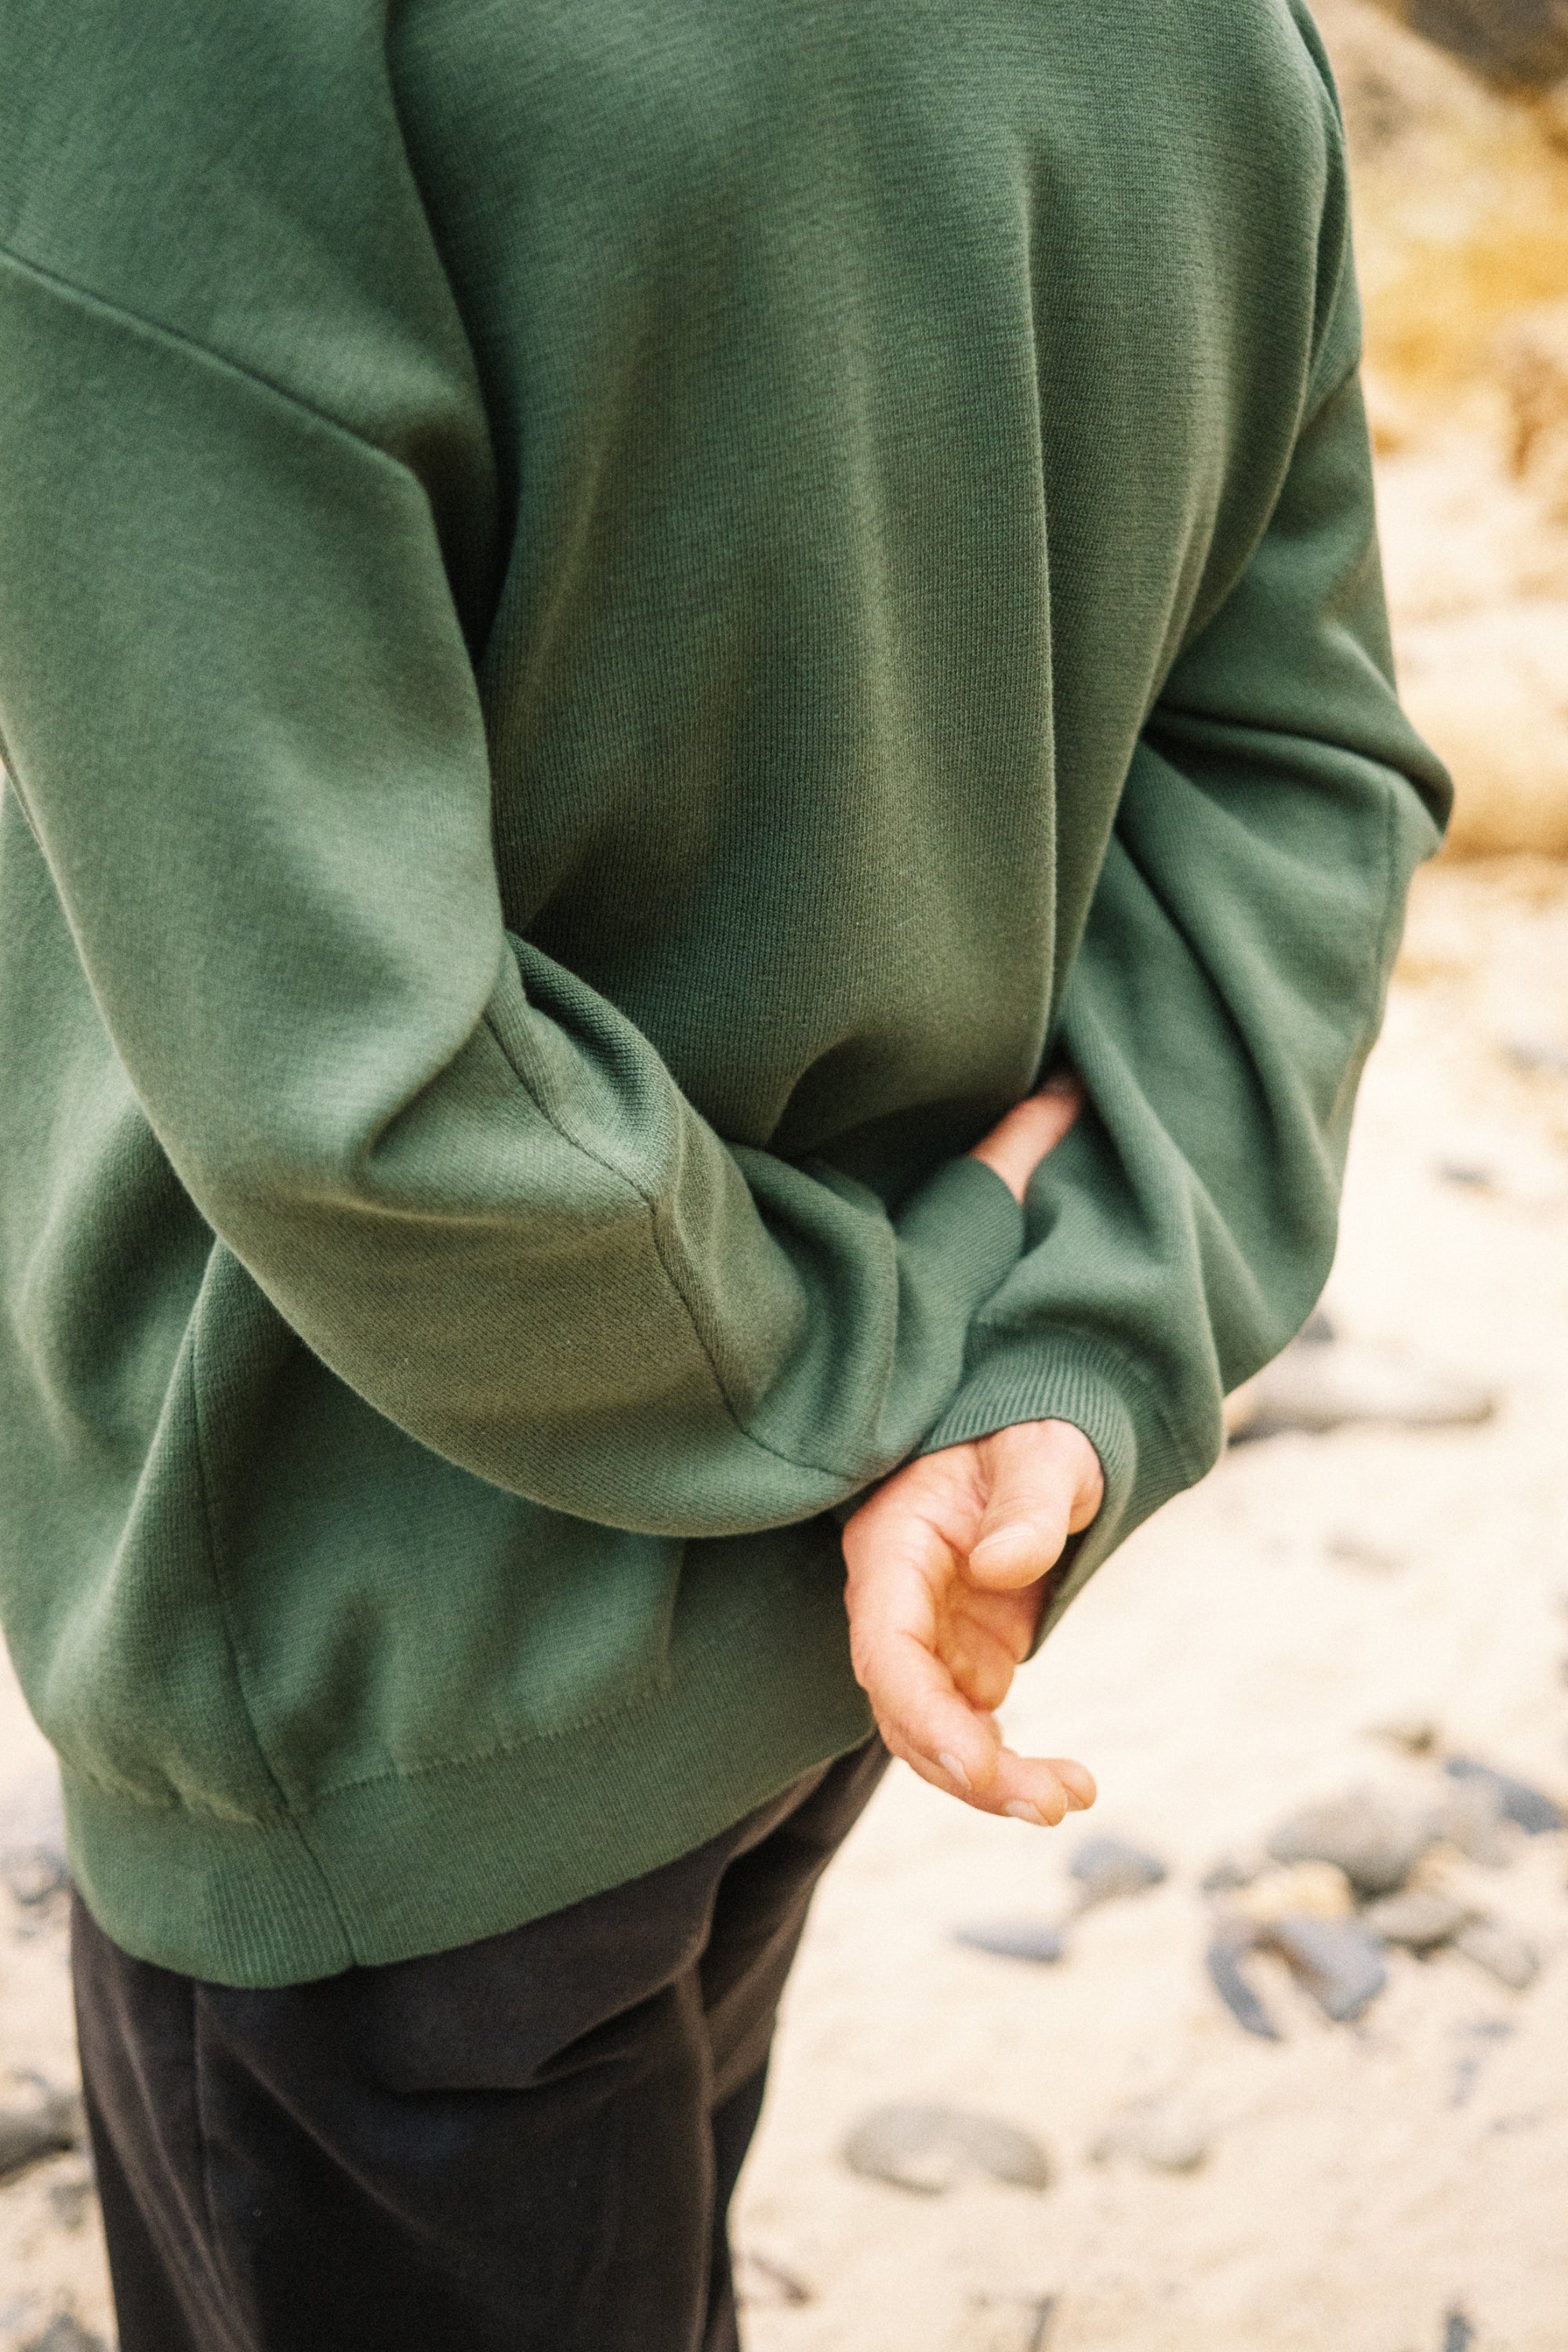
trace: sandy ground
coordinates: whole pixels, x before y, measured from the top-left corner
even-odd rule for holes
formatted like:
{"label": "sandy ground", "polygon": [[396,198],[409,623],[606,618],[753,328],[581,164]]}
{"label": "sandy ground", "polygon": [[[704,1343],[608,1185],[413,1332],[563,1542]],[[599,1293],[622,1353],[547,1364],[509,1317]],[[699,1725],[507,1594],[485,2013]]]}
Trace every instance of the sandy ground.
{"label": "sandy ground", "polygon": [[[1511,1994],[1460,1957],[1393,1958],[1390,1988],[1357,2027],[1330,2026],[1283,1973],[1258,1972],[1287,2039],[1249,2039],[1206,1983],[1205,1870],[1303,1801],[1360,1784],[1430,1790],[1438,1776],[1376,1736],[1390,1722],[1426,1717],[1445,1741],[1568,1794],[1568,1571],[1563,1428],[1568,1394],[1568,1078],[1518,1071],[1508,1048],[1568,1042],[1568,881],[1549,868],[1444,866],[1424,876],[1389,1023],[1365,1085],[1331,1305],[1342,1329],[1495,1382],[1505,1402],[1490,1425],[1459,1433],[1356,1431],[1242,1446],[1110,1562],[1022,1682],[1008,1715],[1016,1743],[1085,1758],[1100,1777],[1098,1812],[1052,1836],[983,1821],[930,1793],[900,1768],[824,1890],[795,1986],[762,2140],[744,2188],[741,2241],[810,2290],[810,2301],[752,2307],[752,2352],[1437,2352],[1472,2326],[1477,2352],[1561,2352],[1568,2340],[1568,2035],[1563,2031],[1566,1839],[1526,1840],[1507,1869],[1475,1874],[1488,1905],[1535,1938],[1546,1963],[1529,1991]],[[868,2108],[896,2100],[944,2101],[1008,2118],[1045,2142],[1057,2179],[1044,2194],[983,2184],[929,2198],[852,2178],[837,2155],[847,2127]],[[1088,1915],[1057,1968],[986,1958],[951,1940],[957,1922],[1065,1907],[1069,1844],[1100,1826],[1121,1832],[1169,1861],[1166,1886]],[[1214,2136],[1209,2161],[1182,2177],[1089,2154],[1116,2111],[1145,2095],[1173,2097]]]}
{"label": "sandy ground", "polygon": [[[1022,1682],[1009,1715],[1016,1741],[1089,1759],[1103,1788],[1098,1812],[1056,1835],[982,1821],[895,1772],[826,1885],[795,1985],[763,2136],[743,2189],[738,2238],[752,2255],[749,2352],[1561,2352],[1568,2338],[1567,1838],[1525,1839],[1506,1868],[1469,1872],[1488,1906],[1535,1939],[1546,1964],[1531,1990],[1512,1994],[1462,1958],[1393,1958],[1390,1987],[1357,2026],[1330,2026],[1274,1961],[1256,1970],[1286,2038],[1270,2045],[1241,2032],[1205,1979],[1204,1871],[1304,1801],[1356,1785],[1431,1790],[1438,1775],[1377,1736],[1390,1722],[1428,1719],[1447,1746],[1489,1758],[1568,1798],[1568,1581],[1563,1432],[1568,1391],[1568,1076],[1515,1066],[1568,1044],[1568,872],[1544,865],[1436,867],[1423,877],[1389,1024],[1364,1090],[1331,1306],[1344,1332],[1494,1382],[1504,1402],[1492,1423],[1461,1433],[1358,1431],[1245,1445],[1111,1562]],[[83,2159],[65,2154],[0,2187],[0,2352],[27,2345],[60,2309],[111,2336]],[[1047,2147],[1055,2177],[1043,2194],[974,2182],[931,2198],[854,2177],[840,2159],[845,2131],[869,2108],[903,2099],[949,2102],[1020,2124]],[[7,2068],[68,2081],[72,2059],[62,1920],[0,1900],[0,2106],[27,2100]],[[951,1940],[964,1920],[1065,1909],[1071,1843],[1102,1826],[1154,1848],[1171,1866],[1165,1886],[1087,1915],[1058,1967],[994,1959]],[[1179,2176],[1089,2154],[1110,2120],[1131,2100],[1173,2097],[1213,2142],[1206,2162]],[[40,1746],[10,1685],[0,1687],[0,1797],[37,1769]],[[806,2291],[789,2303],[768,2264]]]}

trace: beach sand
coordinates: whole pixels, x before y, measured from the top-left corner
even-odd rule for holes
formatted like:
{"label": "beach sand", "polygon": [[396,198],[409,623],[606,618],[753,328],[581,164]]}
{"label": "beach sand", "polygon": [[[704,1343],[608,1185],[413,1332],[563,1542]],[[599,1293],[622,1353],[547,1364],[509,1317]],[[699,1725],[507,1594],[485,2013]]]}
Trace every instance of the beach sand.
{"label": "beach sand", "polygon": [[[1440,2352],[1473,2325],[1476,2352],[1561,2352],[1568,2338],[1567,1838],[1521,1838],[1507,1866],[1459,1874],[1482,1903],[1534,1940],[1544,1965],[1531,1988],[1513,1993],[1460,1956],[1391,1957],[1390,1986],[1357,2025],[1330,2025],[1274,1959],[1254,1968],[1284,2038],[1269,2044],[1242,2032],[1206,1980],[1205,1872],[1304,1801],[1361,1784],[1430,1794],[1442,1776],[1378,1734],[1425,1718],[1445,1747],[1489,1759],[1568,1798],[1568,1074],[1516,1066],[1568,1045],[1568,875],[1553,866],[1500,862],[1424,873],[1386,1032],[1368,1071],[1329,1305],[1342,1333],[1489,1382],[1502,1401],[1491,1423],[1458,1432],[1354,1431],[1244,1444],[1110,1562],[1018,1685],[1006,1719],[1016,1743],[1087,1759],[1101,1780],[1097,1811],[1056,1834],[982,1820],[895,1770],[825,1885],[792,1991],[764,2126],[740,2200],[750,2352]],[[80,2155],[65,2154],[0,2186],[0,2352],[27,2345],[59,2309],[110,2336],[101,2258]],[[1047,2148],[1055,2177],[1044,2193],[973,2182],[929,2197],[854,2177],[840,2159],[844,2134],[868,2109],[901,2101],[942,2101],[1023,2126]],[[68,2080],[72,2053],[62,1919],[0,1899],[0,2105],[27,2101],[7,2068]],[[1153,1849],[1171,1870],[1163,1887],[1089,1912],[1054,1967],[996,1959],[952,1942],[966,1920],[1066,1911],[1072,1846],[1102,1828]],[[1141,2098],[1173,2099],[1213,2144],[1205,2163],[1180,2175],[1090,2153],[1115,2115]],[[43,1747],[9,1682],[0,1688],[0,1797],[39,1769]]]}

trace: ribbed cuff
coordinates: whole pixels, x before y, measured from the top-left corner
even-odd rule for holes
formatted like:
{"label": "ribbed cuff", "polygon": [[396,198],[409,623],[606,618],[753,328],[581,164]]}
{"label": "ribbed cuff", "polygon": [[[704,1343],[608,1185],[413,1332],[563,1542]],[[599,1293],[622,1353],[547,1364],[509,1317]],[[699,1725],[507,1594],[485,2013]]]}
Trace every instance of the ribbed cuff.
{"label": "ribbed cuff", "polygon": [[980,1334],[978,1353],[953,1402],[919,1449],[922,1455],[1028,1422],[1058,1419],[1079,1428],[1097,1450],[1106,1484],[1101,1507],[1090,1527],[1072,1540],[1052,1577],[1037,1639],[1037,1648],[1103,1560],[1153,1511],[1201,1474],[1175,1442],[1150,1389],[1120,1352],[1094,1335],[1058,1329],[1029,1339],[1000,1337],[990,1346]]}
{"label": "ribbed cuff", "polygon": [[983,1162],[966,1155],[946,1162],[921,1188],[896,1222],[900,1250],[908,1258],[920,1260],[929,1277],[940,1282],[942,1292],[962,1313],[965,1328],[1016,1265],[1026,1243],[1025,1213],[1003,1180]]}

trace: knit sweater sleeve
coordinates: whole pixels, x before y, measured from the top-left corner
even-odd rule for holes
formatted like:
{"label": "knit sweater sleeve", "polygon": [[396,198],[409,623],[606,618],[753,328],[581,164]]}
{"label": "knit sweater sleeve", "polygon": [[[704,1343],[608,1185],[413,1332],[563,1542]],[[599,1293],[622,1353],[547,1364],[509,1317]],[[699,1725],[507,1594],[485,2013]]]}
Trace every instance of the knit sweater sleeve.
{"label": "knit sweater sleeve", "polygon": [[1089,1106],[1071,1135],[1037,1171],[1027,1193],[1026,1254],[974,1321],[963,1386],[924,1444],[929,1452],[1023,1421],[1060,1416],[1089,1434],[1106,1471],[1105,1504],[1054,1578],[1041,1639],[1103,1559],[1162,1503],[1205,1475],[1220,1451],[1223,1397],[1278,1352],[1305,1318],[1329,1274],[1353,1099],[1382,1013],[1413,867],[1436,846],[1451,789],[1443,768],[1404,719],[1395,691],[1375,539],[1369,444],[1356,366],[1360,320],[1347,248],[1291,462],[1268,527],[1240,575],[1171,667],[1133,755],[1063,1005],[1058,1042],[1083,1078]]}
{"label": "knit sweater sleeve", "polygon": [[[883,1473],[913,1446],[955,1388],[969,1319],[1016,1258],[1022,1217],[1001,1181],[972,1160],[943,1165],[893,1220],[864,1186],[752,1150],[741,1160],[685,1097],[655,1047],[604,997],[505,928],[491,838],[491,774],[472,643],[494,590],[498,501],[479,380],[406,161],[383,58],[384,8],[268,0],[260,9],[34,12],[16,45],[0,205],[0,719],[11,782],[42,846],[98,1003],[147,1119],[195,1205],[310,1348],[379,1411],[457,1463],[552,1508],[631,1529],[694,1536],[803,1519]],[[171,39],[213,46],[207,116],[164,122],[158,58]],[[289,181],[255,110],[263,87],[277,121],[333,166]],[[103,196],[93,141],[114,136],[116,197]]]}

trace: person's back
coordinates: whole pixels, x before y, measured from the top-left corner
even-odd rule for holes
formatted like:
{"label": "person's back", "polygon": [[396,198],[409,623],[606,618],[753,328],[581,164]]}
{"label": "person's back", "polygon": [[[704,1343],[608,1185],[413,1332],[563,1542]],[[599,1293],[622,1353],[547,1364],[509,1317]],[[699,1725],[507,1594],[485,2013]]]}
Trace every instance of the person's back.
{"label": "person's back", "polygon": [[[491,1937],[679,1858],[871,1729],[846,1638],[837,1510],[900,1465],[1025,1423],[1067,1421],[1094,1442],[1107,1496],[1049,1609],[1218,1447],[1220,1400],[1300,1323],[1326,1271],[1346,1128],[1415,861],[1444,784],[1394,703],[1375,572],[1338,121],[1314,35],[1281,0],[1112,5],[689,0],[294,0],[45,9],[0,0],[0,733],[13,785],[0,807],[0,1595],[28,1700],[62,1755],[79,1882],[100,1927],[139,1958],[230,1986],[283,1985]],[[1065,1053],[1089,1108],[1017,1204],[967,1150]]]}

